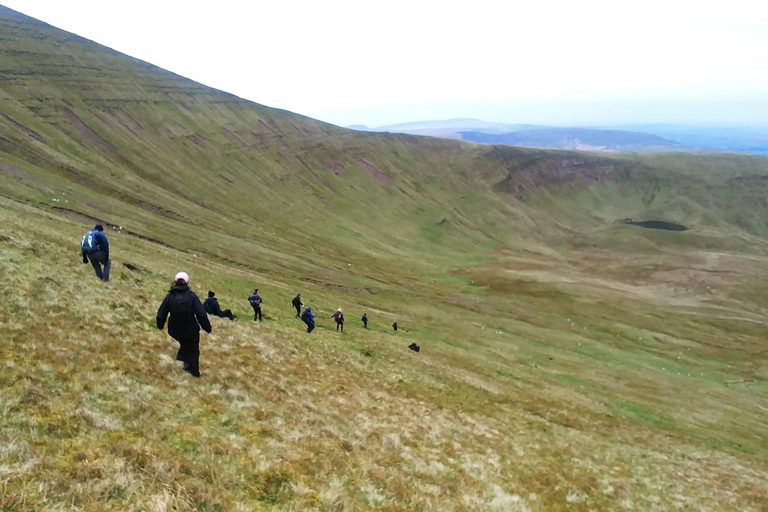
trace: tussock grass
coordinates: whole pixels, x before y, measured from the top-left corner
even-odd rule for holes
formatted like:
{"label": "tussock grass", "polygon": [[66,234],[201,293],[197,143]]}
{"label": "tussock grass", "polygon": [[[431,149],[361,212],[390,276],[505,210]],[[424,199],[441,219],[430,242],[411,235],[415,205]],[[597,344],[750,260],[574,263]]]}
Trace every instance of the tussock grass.
{"label": "tussock grass", "polygon": [[[707,333],[743,324],[709,318],[706,330],[695,330],[706,321],[696,315],[664,327],[663,336],[647,318],[668,313],[634,300],[617,324],[615,314],[584,302],[569,318],[571,296],[535,287],[486,291],[478,274],[461,286],[452,276],[438,286],[468,294],[462,301],[435,294],[429,303],[402,296],[413,318],[425,317],[419,325],[397,334],[380,325],[368,333],[350,323],[344,337],[324,328],[307,337],[286,306],[293,288],[284,284],[286,305],[263,324],[214,319],[214,333],[202,339],[202,380],[190,380],[173,359],[176,344],[153,326],[154,312],[167,286],[167,276],[180,265],[191,270],[194,290],[215,286],[225,306],[229,290],[246,290],[255,277],[180,253],[138,241],[116,249],[113,282],[99,283],[77,258],[77,223],[3,209],[0,235],[4,308],[0,410],[3,442],[0,452],[1,502],[5,509],[194,510],[242,510],[278,508],[288,510],[548,510],[705,508],[759,510],[767,498],[765,446],[760,431],[766,417],[758,397],[723,382],[749,367],[749,360],[708,359]],[[472,307],[473,323],[442,323],[465,314]],[[418,355],[404,349],[414,339],[425,349]],[[746,328],[740,339],[755,339],[759,333]],[[651,346],[634,339],[638,333],[654,339]],[[336,300],[318,299],[330,313]],[[141,272],[128,270],[120,261],[131,261]]]}
{"label": "tussock grass", "polygon": [[[487,146],[409,136],[352,132],[238,100],[0,8],[0,67],[0,308],[0,510],[547,510],[763,510],[768,500],[766,316],[768,253],[765,207],[767,160],[737,155],[596,155]],[[175,363],[176,343],[154,327],[154,315],[175,271],[188,270],[198,296],[211,289],[241,322],[213,319],[214,332],[201,338],[203,379],[192,380]],[[109,227],[114,265],[112,282],[100,283],[80,261],[77,241],[98,219]],[[293,316],[289,301],[297,291],[318,312],[319,328],[310,336]],[[626,218],[675,222],[692,227],[684,233],[661,233],[614,222]],[[255,286],[263,292],[265,323],[253,324],[246,299]],[[346,335],[336,334],[328,316],[341,305],[347,317]],[[370,329],[363,332],[358,319],[364,310],[371,318]],[[414,341],[423,348],[417,355],[406,348]]]}

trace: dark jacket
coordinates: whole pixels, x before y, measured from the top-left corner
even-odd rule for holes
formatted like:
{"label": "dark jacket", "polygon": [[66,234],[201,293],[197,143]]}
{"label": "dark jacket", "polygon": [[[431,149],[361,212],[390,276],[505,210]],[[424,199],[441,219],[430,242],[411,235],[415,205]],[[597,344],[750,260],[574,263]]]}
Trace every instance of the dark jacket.
{"label": "dark jacket", "polygon": [[252,306],[256,307],[260,307],[262,302],[262,298],[261,298],[260,294],[254,292],[254,293],[249,296],[248,300]]}
{"label": "dark jacket", "polygon": [[109,243],[107,237],[103,232],[99,231],[95,231],[95,237],[97,249],[106,253],[109,253]]}
{"label": "dark jacket", "polygon": [[106,235],[101,231],[93,230],[88,233],[84,236],[92,235],[94,242],[94,249],[90,251],[81,250],[83,256],[89,252],[104,252],[108,260],[109,258],[109,243]]}
{"label": "dark jacket", "polygon": [[306,308],[302,316],[302,318],[305,322],[309,323],[313,323],[314,321],[314,316],[309,308]]}
{"label": "dark jacket", "polygon": [[[157,328],[163,330],[167,318],[168,319],[168,334],[177,340],[187,338],[198,332],[201,326],[206,332],[211,333],[211,325],[206,313],[205,309],[196,294],[189,289],[188,285],[173,285],[157,311]],[[189,318],[176,318],[172,315],[168,318],[172,308],[173,301],[177,295],[188,291],[191,295],[191,301],[193,308],[193,317]]]}
{"label": "dark jacket", "polygon": [[222,316],[222,311],[219,304],[217,299],[214,297],[208,297],[203,304],[205,311],[209,314],[217,316]]}
{"label": "dark jacket", "polygon": [[342,312],[337,311],[330,317],[332,318],[338,323],[344,323],[344,317]]}
{"label": "dark jacket", "polygon": [[299,295],[298,295],[292,299],[292,305],[296,308],[302,307],[301,306],[301,299]]}
{"label": "dark jacket", "polygon": [[93,251],[98,251],[109,252],[109,243],[106,234],[101,231],[93,230],[88,233],[84,236],[93,235],[94,247]]}

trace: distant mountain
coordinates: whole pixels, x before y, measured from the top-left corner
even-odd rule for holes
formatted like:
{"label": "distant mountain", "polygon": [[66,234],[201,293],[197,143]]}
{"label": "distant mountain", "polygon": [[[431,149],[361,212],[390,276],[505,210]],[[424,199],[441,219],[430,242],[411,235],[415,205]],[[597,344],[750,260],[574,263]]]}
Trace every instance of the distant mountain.
{"label": "distant mountain", "polygon": [[696,126],[661,124],[636,124],[566,128],[526,124],[498,123],[469,118],[423,121],[389,125],[372,128],[360,124],[347,127],[360,131],[400,133],[527,147],[602,151],[667,152],[687,151],[694,152],[729,152],[750,153],[768,156],[768,127],[708,126]]}
{"label": "distant mountain", "polygon": [[512,145],[516,146],[594,151],[623,151],[646,152],[683,151],[696,151],[696,149],[652,134],[636,132],[613,130],[602,130],[582,128],[542,128],[501,134],[492,134],[475,131],[459,132],[462,139],[476,142]]}
{"label": "distant mountain", "polygon": [[513,124],[489,122],[476,119],[462,119],[458,119],[423,121],[396,124],[370,128],[364,125],[351,125],[346,128],[364,131],[398,133],[456,139],[462,139],[461,132],[477,132],[491,134],[499,134],[544,127],[530,124]]}
{"label": "distant mountain", "polygon": [[481,131],[484,133],[503,133],[538,128],[544,128],[544,126],[525,124],[513,124],[489,122],[477,119],[465,118],[455,119],[433,121],[423,121],[397,124],[378,127],[372,130],[402,133],[412,133],[416,131],[424,132],[429,131]]}
{"label": "distant mountain", "polygon": [[768,156],[768,126],[745,127],[733,126],[695,126],[660,124],[643,124],[602,127],[608,129],[637,131],[649,133],[665,138],[674,140],[683,144],[703,148],[716,148],[721,151],[726,151],[750,153]]}
{"label": "distant mountain", "polygon": [[412,122],[371,128],[361,125],[348,126],[348,128],[368,131],[398,133],[466,140],[475,142],[512,145],[516,146],[594,151],[632,151],[639,152],[698,151],[697,148],[666,139],[656,134],[629,131],[586,128],[561,128],[527,124],[515,124],[488,122],[476,119],[450,119],[446,120]]}

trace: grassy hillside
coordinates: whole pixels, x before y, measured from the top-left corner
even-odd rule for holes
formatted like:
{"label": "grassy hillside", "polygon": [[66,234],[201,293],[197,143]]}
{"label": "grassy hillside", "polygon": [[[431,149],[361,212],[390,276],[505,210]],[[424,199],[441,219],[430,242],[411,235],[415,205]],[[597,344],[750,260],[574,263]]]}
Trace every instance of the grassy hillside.
{"label": "grassy hillside", "polygon": [[[615,510],[762,510],[768,500],[768,371],[765,332],[768,159],[731,155],[589,155],[350,131],[240,100],[0,8],[0,290],[5,298],[0,333],[3,370],[0,374],[0,504],[3,510]],[[187,270],[199,296],[210,289],[240,316],[238,324],[214,318],[212,335],[202,335],[201,380],[191,380],[173,360],[176,343],[154,327],[155,312],[177,270]],[[107,224],[114,262],[112,282],[101,284],[79,260],[78,239],[96,220]],[[297,291],[319,311],[319,329],[307,336],[288,303]],[[691,228],[681,233],[650,230],[616,222],[626,219],[675,221]],[[250,322],[246,298],[257,285],[265,299],[265,323]],[[333,331],[329,315],[342,305],[349,320],[344,336]],[[368,332],[357,321],[364,311],[372,318]],[[423,347],[418,354],[406,349],[414,341]]]}

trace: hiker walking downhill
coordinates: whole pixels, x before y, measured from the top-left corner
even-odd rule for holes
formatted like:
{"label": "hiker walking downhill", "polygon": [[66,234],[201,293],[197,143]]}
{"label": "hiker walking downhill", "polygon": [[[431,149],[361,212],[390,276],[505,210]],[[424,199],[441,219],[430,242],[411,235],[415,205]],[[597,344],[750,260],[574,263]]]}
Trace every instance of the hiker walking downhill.
{"label": "hiker walking downhill", "polygon": [[91,263],[95,271],[96,276],[103,281],[108,282],[111,268],[111,262],[109,258],[109,243],[107,238],[103,231],[104,227],[100,224],[96,224],[94,229],[85,234],[81,242],[81,251],[83,260],[83,264]]}
{"label": "hiker walking downhill", "polygon": [[301,317],[301,309],[303,305],[300,294],[297,294],[292,300],[292,305],[296,310],[296,317],[299,318]]}
{"label": "hiker walking downhill", "polygon": [[313,316],[311,309],[311,305],[305,309],[305,310],[300,317],[302,321],[304,321],[307,326],[307,333],[311,333],[315,327],[314,314]]}
{"label": "hiker walking downhill", "polygon": [[262,300],[258,289],[255,289],[253,293],[247,298],[254,311],[254,321],[263,321],[262,312],[261,308]]}
{"label": "hiker walking downhill", "polygon": [[168,334],[179,342],[180,347],[176,359],[184,362],[184,370],[196,377],[200,377],[199,364],[199,350],[200,326],[209,334],[211,330],[211,326],[205,310],[197,295],[189,289],[189,275],[185,272],[180,272],[175,275],[174,283],[157,312],[157,326],[161,331],[168,319]]}
{"label": "hiker walking downhill", "polygon": [[365,312],[361,318],[362,323],[363,321],[364,327],[366,330],[367,328],[368,318],[366,313]]}
{"label": "hiker walking downhill", "polygon": [[208,296],[203,305],[205,310],[207,314],[217,316],[217,317],[228,318],[232,321],[236,321],[236,317],[230,309],[222,310],[217,300],[213,291],[208,291]]}
{"label": "hiker walking downhill", "polygon": [[342,308],[338,308],[337,311],[330,317],[335,320],[336,324],[336,329],[338,333],[340,327],[342,333],[344,332],[344,328],[343,326],[344,322],[344,318],[342,310]]}

